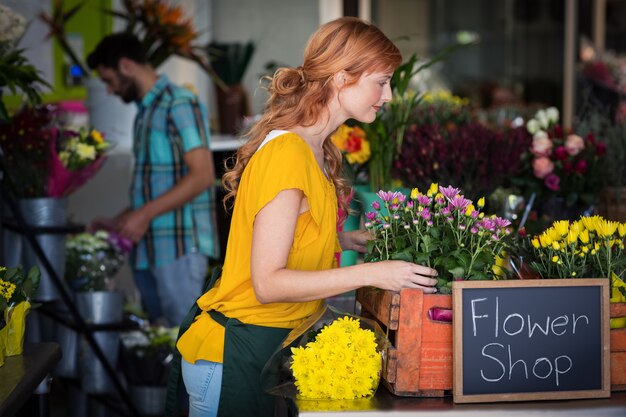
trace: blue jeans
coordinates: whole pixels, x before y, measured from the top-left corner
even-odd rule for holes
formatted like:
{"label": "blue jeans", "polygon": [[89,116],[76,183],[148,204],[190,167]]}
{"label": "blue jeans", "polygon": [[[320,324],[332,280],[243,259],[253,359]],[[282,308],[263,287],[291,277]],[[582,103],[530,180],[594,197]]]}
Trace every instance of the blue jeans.
{"label": "blue jeans", "polygon": [[213,417],[217,416],[221,387],[223,364],[204,360],[199,360],[192,364],[182,359],[181,363],[182,375],[183,379],[189,398],[189,417]]}
{"label": "blue jeans", "polygon": [[170,326],[176,326],[180,324],[194,302],[202,293],[208,268],[208,261],[206,256],[198,253],[191,253],[179,258],[171,264],[146,270],[134,270],[134,279],[141,296],[142,303],[148,314],[150,321],[153,322],[160,318],[165,318]]}

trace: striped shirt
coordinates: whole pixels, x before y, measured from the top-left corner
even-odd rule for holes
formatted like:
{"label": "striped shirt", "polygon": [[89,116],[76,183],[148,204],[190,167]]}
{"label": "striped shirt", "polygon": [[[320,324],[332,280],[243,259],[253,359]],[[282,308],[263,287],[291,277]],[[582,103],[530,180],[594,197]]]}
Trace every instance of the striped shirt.
{"label": "striped shirt", "polygon": [[[134,138],[133,149],[135,165],[130,194],[131,208],[135,210],[170,190],[189,172],[183,158],[184,154],[198,147],[209,148],[209,130],[206,110],[193,93],[186,89],[172,84],[165,75],[161,75],[153,87],[137,104],[138,110],[134,125]],[[133,262],[135,269],[146,269],[170,264],[183,255],[196,252],[215,258],[219,255],[219,244],[216,228],[213,189],[204,191],[182,207],[153,218],[145,237],[134,247]]]}

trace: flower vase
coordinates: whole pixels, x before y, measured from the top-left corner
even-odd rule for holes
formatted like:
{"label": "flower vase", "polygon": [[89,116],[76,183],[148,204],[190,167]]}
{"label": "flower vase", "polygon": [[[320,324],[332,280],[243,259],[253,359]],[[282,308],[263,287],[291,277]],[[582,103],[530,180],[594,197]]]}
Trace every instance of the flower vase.
{"label": "flower vase", "polygon": [[[93,292],[76,292],[76,302],[77,308],[86,324],[113,324],[121,322],[123,317],[123,293],[119,291],[97,291]],[[80,343],[79,351],[78,370],[82,388],[86,393],[93,394],[114,393],[114,387],[103,365],[98,359],[89,343],[83,338]],[[118,356],[120,336],[118,331],[96,331],[92,334],[110,365],[115,368]]]}
{"label": "flower vase", "polygon": [[8,308],[5,312],[6,331],[5,352],[6,356],[13,356],[22,354],[23,350],[26,317],[30,309],[31,305],[29,301],[22,301],[16,305]]}
{"label": "flower vase", "polygon": [[217,106],[219,122],[220,133],[227,134],[237,134],[241,127],[243,118],[249,114],[249,107],[247,94],[242,84],[228,86],[227,91],[216,85]]}

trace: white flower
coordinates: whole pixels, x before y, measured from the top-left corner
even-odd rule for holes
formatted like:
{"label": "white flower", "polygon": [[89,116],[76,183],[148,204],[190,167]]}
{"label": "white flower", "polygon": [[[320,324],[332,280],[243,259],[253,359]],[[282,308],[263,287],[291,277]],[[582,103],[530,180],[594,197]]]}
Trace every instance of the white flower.
{"label": "white flower", "polygon": [[537,120],[533,119],[532,119],[527,122],[526,127],[529,133],[533,135],[539,131],[540,129],[539,123]]}
{"label": "white flower", "polygon": [[554,124],[558,123],[559,119],[559,112],[557,108],[555,107],[550,107],[546,109],[546,113],[549,123]]}
{"label": "white flower", "polygon": [[545,110],[540,110],[536,113],[535,118],[539,124],[539,126],[543,129],[547,129],[549,126],[549,120],[547,114]]}
{"label": "white flower", "polygon": [[0,43],[7,43],[13,45],[20,39],[26,28],[26,19],[21,15],[14,12],[6,6],[0,5]]}

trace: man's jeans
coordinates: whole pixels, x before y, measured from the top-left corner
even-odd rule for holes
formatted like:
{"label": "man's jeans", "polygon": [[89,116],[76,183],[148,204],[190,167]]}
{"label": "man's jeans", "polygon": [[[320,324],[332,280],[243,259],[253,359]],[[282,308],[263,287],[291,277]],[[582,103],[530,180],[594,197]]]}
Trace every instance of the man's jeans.
{"label": "man's jeans", "polygon": [[208,261],[205,255],[194,253],[178,258],[174,263],[156,268],[134,271],[134,279],[141,296],[143,306],[148,314],[150,321],[154,323],[158,319],[165,318],[170,326],[176,326],[180,324],[194,302],[202,293],[208,269]]}

